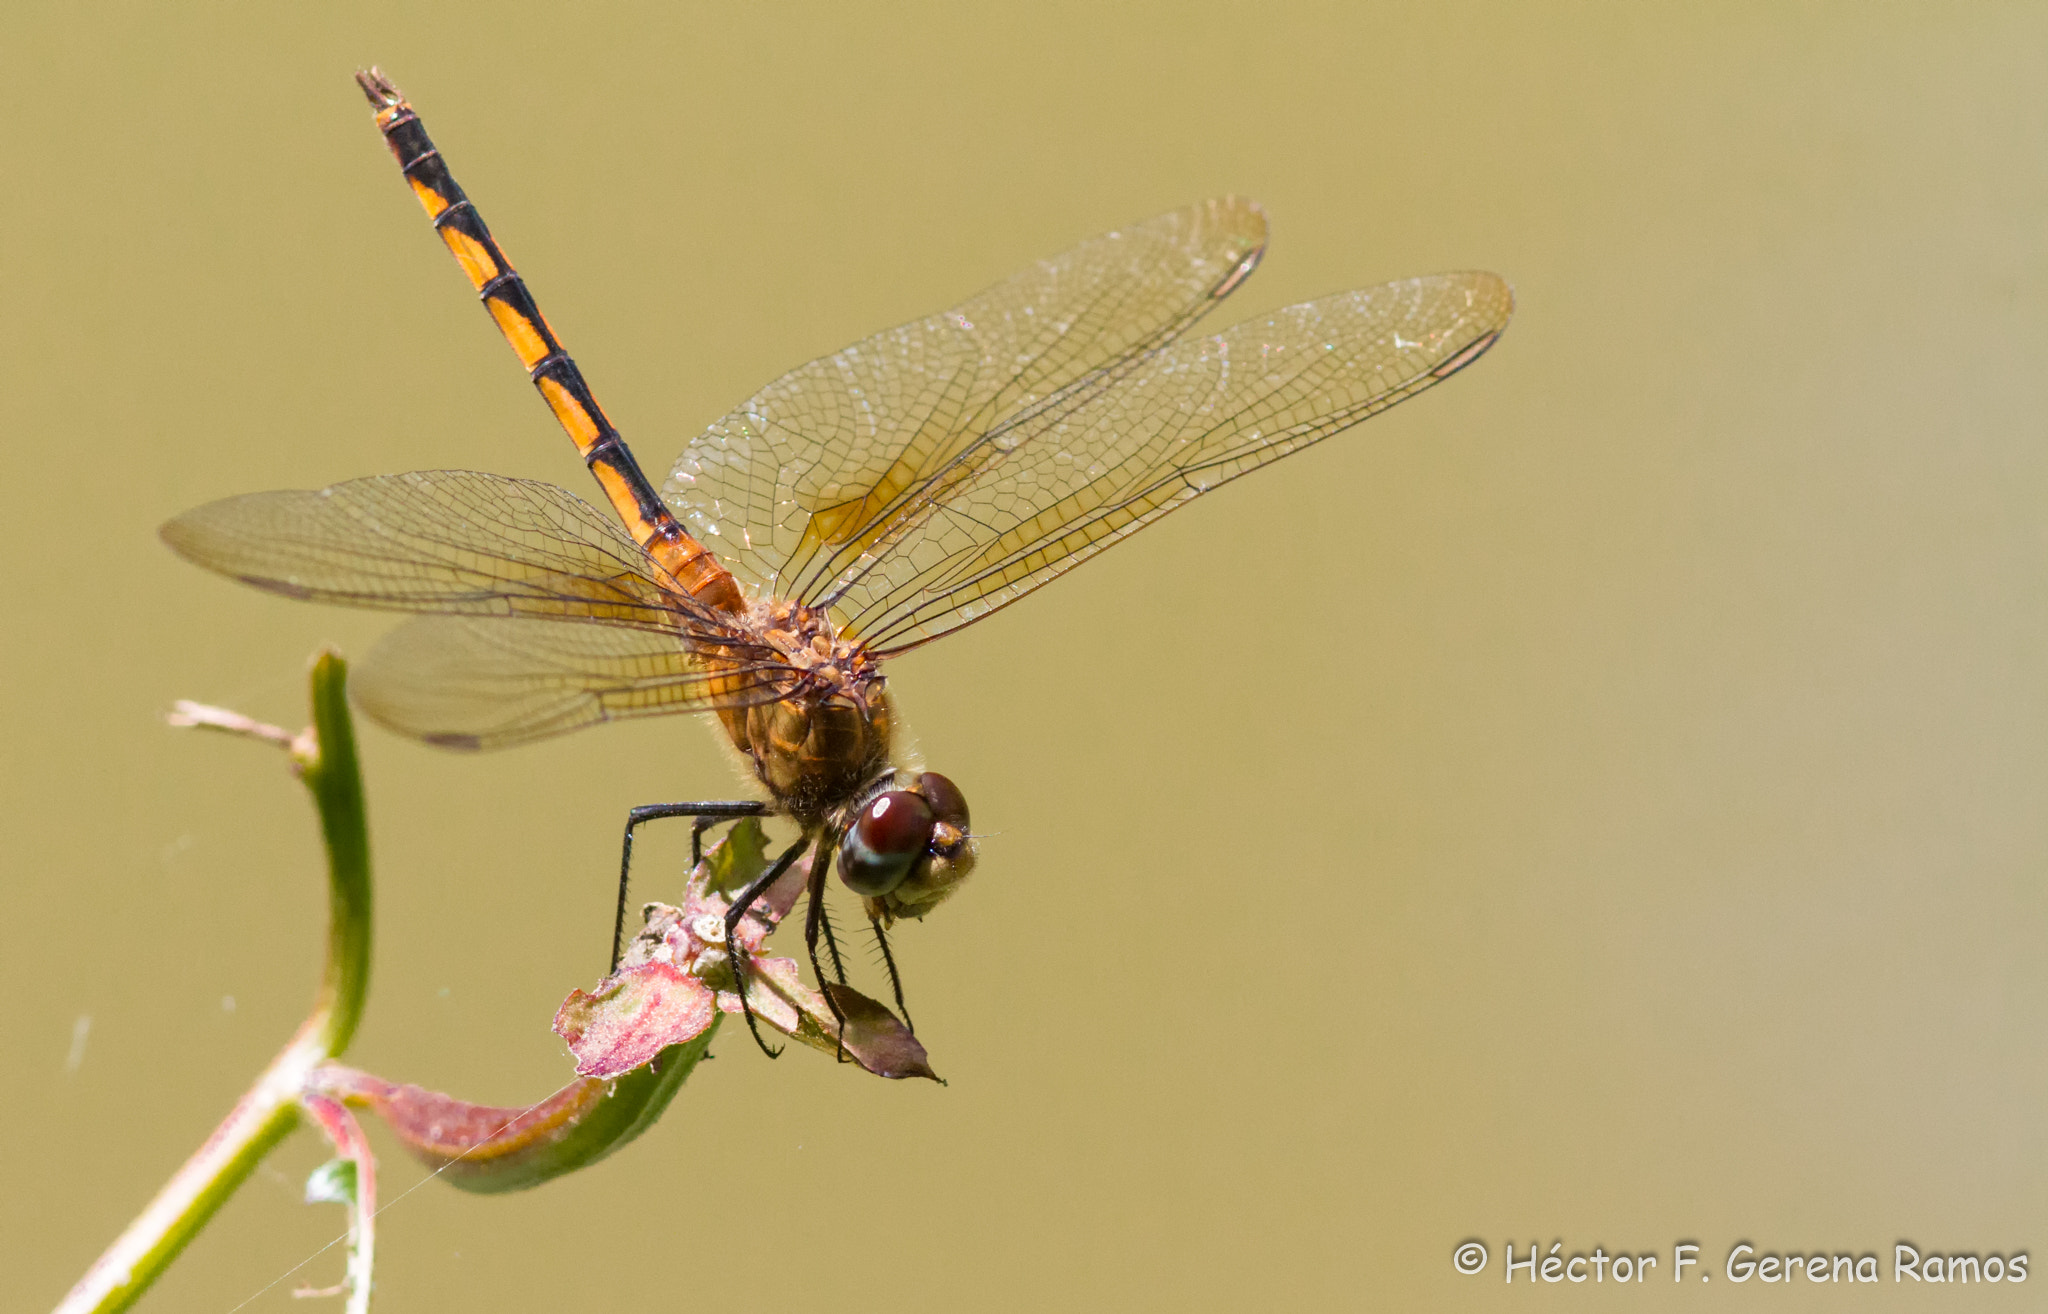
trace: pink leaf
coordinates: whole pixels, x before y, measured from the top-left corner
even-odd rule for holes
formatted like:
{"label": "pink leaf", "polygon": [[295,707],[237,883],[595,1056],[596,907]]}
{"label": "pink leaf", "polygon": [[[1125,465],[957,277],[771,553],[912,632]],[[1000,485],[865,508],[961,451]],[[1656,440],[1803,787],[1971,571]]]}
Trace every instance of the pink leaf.
{"label": "pink leaf", "polygon": [[558,1010],[553,1027],[575,1054],[579,1076],[603,1078],[617,1077],[650,1061],[665,1048],[693,1039],[712,1023],[716,1005],[712,989],[668,961],[651,961],[622,969],[592,993],[575,990]]}

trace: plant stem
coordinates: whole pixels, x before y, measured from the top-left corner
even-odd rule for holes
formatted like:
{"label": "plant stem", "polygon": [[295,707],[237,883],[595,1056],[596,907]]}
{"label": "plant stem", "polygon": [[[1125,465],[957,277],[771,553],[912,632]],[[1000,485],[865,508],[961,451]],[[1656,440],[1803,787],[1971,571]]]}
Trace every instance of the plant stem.
{"label": "plant stem", "polygon": [[[346,664],[336,653],[323,652],[310,671],[313,730],[288,742],[293,761],[319,812],[328,856],[330,908],[327,957],[313,1012],[216,1129],[57,1306],[58,1314],[113,1311],[128,1308],[192,1239],[272,1147],[297,1125],[308,1076],[317,1065],[339,1054],[353,1035],[364,1008],[370,963],[372,902],[366,811],[346,693]],[[185,721],[276,740],[243,718],[241,726],[203,717]]]}
{"label": "plant stem", "polygon": [[346,689],[346,662],[330,650],[316,658],[311,675],[313,741],[310,754],[295,744],[292,757],[318,808],[328,860],[329,912],[327,955],[312,1019],[325,1021],[321,1037],[327,1059],[339,1056],[351,1041],[366,1005],[371,962],[373,901],[366,807]]}

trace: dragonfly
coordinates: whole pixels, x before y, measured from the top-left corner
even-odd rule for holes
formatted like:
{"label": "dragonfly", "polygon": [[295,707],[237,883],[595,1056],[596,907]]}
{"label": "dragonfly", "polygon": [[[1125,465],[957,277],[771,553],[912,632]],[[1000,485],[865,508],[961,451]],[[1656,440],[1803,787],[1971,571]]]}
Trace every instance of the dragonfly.
{"label": "dragonfly", "polygon": [[[743,816],[783,816],[801,833],[731,901],[726,941],[758,898],[809,851],[805,948],[821,986],[820,935],[842,986],[847,975],[824,903],[830,870],[862,902],[906,1026],[909,1017],[887,930],[939,907],[971,873],[979,853],[963,791],[896,744],[887,662],[998,612],[1196,497],[1353,426],[1463,370],[1491,347],[1510,321],[1513,291],[1498,275],[1473,271],[1415,277],[1294,305],[1206,337],[1187,332],[1252,274],[1266,248],[1267,220],[1258,204],[1234,195],[1199,202],[1090,239],[930,316],[882,332],[783,374],[687,443],[658,491],[644,473],[404,96],[374,67],[356,76],[404,178],[600,487],[613,517],[554,485],[473,471],[422,471],[225,498],[171,519],[160,532],[177,553],[222,575],[293,598],[411,613],[361,663],[353,696],[370,718],[428,744],[475,750],[522,744],[628,716],[708,713],[745,765],[761,797],[637,806],[626,821],[611,961],[619,963],[635,828],[658,818],[693,817],[693,860],[706,827]],[[747,1000],[746,964],[735,960],[737,993],[754,1039],[768,1053]],[[1216,550],[1245,551],[1250,536],[1218,527]]]}

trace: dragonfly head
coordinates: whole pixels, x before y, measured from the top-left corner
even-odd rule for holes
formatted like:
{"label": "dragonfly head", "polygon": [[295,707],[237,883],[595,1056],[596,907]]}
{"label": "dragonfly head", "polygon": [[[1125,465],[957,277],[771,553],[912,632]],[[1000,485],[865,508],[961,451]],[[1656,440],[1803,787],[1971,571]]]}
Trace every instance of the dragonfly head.
{"label": "dragonfly head", "polygon": [[[839,871],[842,881],[865,899],[871,916],[883,920],[923,916],[951,893],[973,868],[976,851],[968,832],[969,814],[963,794],[947,776],[925,771],[903,787],[870,791],[843,832],[839,848]],[[899,784],[892,776],[879,783]]]}

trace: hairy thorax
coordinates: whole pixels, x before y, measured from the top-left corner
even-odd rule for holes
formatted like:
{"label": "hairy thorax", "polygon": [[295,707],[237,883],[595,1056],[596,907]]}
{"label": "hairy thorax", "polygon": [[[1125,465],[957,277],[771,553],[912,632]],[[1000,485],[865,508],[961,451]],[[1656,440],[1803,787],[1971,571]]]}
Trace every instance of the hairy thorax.
{"label": "hairy thorax", "polygon": [[850,801],[889,764],[892,714],[884,677],[860,642],[838,636],[824,611],[778,599],[755,603],[746,613],[747,628],[799,673],[783,682],[780,698],[719,713],[730,739],[776,802],[800,823],[817,823]]}

